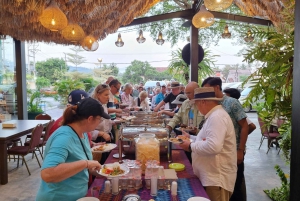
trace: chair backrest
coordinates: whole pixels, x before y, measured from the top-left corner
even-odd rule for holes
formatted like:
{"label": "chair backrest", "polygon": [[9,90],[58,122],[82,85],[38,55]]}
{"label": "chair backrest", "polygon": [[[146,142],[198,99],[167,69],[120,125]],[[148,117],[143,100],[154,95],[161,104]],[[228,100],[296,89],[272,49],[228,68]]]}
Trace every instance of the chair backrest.
{"label": "chair backrest", "polygon": [[44,137],[43,138],[43,142],[47,141],[50,135],[50,130],[53,125],[55,121],[53,118],[51,121],[50,119],[50,121],[47,125],[45,131]]}
{"label": "chair backrest", "polygon": [[34,129],[32,132],[32,134],[30,142],[29,149],[32,149],[38,146],[39,146],[40,141],[42,134],[44,128],[42,124],[38,124]]}
{"label": "chair backrest", "polygon": [[268,128],[267,127],[263,121],[260,117],[258,117],[258,121],[260,126],[261,132],[263,134],[268,134],[269,132],[268,133]]}
{"label": "chair backrest", "polygon": [[46,114],[40,114],[36,116],[35,119],[36,120],[51,120],[52,119],[50,115]]}

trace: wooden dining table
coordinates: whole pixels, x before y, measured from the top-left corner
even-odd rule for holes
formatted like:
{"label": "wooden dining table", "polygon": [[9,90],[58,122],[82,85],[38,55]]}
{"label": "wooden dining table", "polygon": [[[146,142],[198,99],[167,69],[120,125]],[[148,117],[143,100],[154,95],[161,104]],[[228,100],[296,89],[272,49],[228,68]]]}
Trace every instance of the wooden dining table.
{"label": "wooden dining table", "polygon": [[8,173],[7,154],[7,144],[12,140],[23,136],[30,133],[36,126],[36,125],[41,124],[45,126],[49,121],[50,120],[11,120],[4,123],[15,123],[17,127],[11,128],[2,128],[2,123],[0,123],[0,183],[3,185],[8,183]]}

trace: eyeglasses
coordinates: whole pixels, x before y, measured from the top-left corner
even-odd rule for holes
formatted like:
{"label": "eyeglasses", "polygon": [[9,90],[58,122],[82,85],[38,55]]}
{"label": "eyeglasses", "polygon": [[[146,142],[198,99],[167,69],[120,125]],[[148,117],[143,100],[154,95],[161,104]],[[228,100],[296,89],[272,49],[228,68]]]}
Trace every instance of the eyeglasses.
{"label": "eyeglasses", "polygon": [[121,89],[119,88],[118,88],[114,85],[113,85],[117,90],[118,91]]}
{"label": "eyeglasses", "polygon": [[99,93],[104,89],[109,87],[110,86],[106,84],[102,84],[101,86],[100,84],[101,88],[96,92]]}

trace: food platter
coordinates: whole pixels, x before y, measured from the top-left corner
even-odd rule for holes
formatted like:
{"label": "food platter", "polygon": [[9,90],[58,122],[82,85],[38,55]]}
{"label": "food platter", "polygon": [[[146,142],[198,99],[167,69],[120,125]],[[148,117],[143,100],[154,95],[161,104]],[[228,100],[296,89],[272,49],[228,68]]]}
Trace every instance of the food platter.
{"label": "food platter", "polygon": [[191,128],[185,127],[187,128],[183,127],[178,127],[180,128],[176,128],[176,130],[181,131],[190,132],[188,131],[192,131],[195,129]]}
{"label": "food platter", "polygon": [[[125,175],[129,173],[129,167],[128,169],[127,165],[123,164],[109,163],[111,164],[106,164],[102,165],[102,166],[98,173],[99,174],[106,177],[119,177]],[[111,172],[111,173],[106,172],[107,170],[111,170],[114,169],[112,170],[116,172]],[[119,172],[119,171],[120,169],[122,173],[114,175],[111,174],[114,174]],[[119,169],[117,172],[116,169],[116,168],[120,168]]]}
{"label": "food platter", "polygon": [[122,123],[126,122],[126,120],[122,118],[117,118],[113,121],[116,123]]}
{"label": "food platter", "polygon": [[99,201],[99,199],[94,197],[84,197],[77,200],[78,201]]}
{"label": "food platter", "polygon": [[107,152],[115,148],[116,146],[117,148],[117,145],[112,143],[107,143],[105,144],[96,146],[92,148],[91,147],[92,152],[96,152],[100,153]]}

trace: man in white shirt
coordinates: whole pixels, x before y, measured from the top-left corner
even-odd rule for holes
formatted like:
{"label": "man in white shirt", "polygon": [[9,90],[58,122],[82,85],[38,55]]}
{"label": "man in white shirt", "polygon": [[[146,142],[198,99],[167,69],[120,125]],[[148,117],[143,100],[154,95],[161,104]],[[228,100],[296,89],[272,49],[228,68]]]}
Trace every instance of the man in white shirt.
{"label": "man in white shirt", "polygon": [[216,98],[214,90],[212,87],[203,87],[201,88],[196,88],[194,92],[194,98],[196,106],[201,113],[205,115],[205,122],[197,136],[191,136],[185,132],[182,133],[195,141],[191,143],[190,140],[186,140],[180,145],[184,150],[188,150],[192,152],[192,164],[194,173],[199,178],[207,193],[211,201],[229,201],[231,195],[234,189],[237,169],[236,138],[234,128],[231,118],[219,103],[223,98]]}

